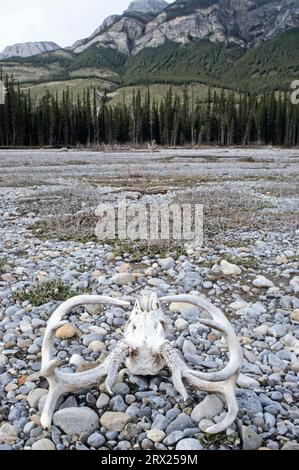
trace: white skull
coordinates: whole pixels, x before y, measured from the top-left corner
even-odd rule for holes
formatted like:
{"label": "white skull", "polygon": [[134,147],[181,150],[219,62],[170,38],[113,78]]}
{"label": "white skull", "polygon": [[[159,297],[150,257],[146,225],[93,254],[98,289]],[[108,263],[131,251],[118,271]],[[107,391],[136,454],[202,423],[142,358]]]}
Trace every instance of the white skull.
{"label": "white skull", "polygon": [[161,355],[161,347],[164,343],[168,333],[167,322],[159,302],[156,294],[152,292],[144,292],[137,300],[124,330],[124,336],[130,350],[129,356],[126,362],[126,365],[132,374],[139,375],[157,375],[161,369],[166,365]]}

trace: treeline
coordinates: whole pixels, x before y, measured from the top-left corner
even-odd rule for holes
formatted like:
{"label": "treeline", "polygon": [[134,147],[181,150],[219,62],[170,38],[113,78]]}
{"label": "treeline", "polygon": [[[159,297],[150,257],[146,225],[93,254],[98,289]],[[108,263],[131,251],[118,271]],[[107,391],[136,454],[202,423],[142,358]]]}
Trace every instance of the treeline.
{"label": "treeline", "polygon": [[4,105],[0,105],[0,146],[93,146],[101,144],[142,144],[154,141],[158,144],[167,146],[212,144],[223,145],[236,145],[265,144],[294,146],[299,144],[299,106],[291,104],[290,95],[283,93],[268,93],[262,96],[252,95],[241,95],[235,92],[209,93],[208,99],[204,103],[194,96],[190,97],[186,87],[181,98],[174,94],[171,86],[163,100],[159,101],[151,97],[150,88],[142,99],[140,90],[133,94],[132,103],[110,104],[106,92],[100,93],[96,90],[87,89],[82,96],[74,97],[68,89],[62,93],[62,97],[48,93],[38,100],[33,100],[29,92],[23,92],[13,80],[6,79],[6,87],[7,91]]}

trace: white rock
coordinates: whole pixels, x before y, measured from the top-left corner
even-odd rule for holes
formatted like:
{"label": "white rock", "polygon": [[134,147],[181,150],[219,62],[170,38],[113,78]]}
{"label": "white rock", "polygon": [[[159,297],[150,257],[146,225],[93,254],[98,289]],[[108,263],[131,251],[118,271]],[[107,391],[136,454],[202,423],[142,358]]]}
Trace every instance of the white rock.
{"label": "white rock", "polygon": [[94,352],[101,352],[106,350],[106,344],[101,341],[92,341],[94,342],[90,343],[88,347]]}
{"label": "white rock", "polygon": [[248,389],[252,389],[259,388],[260,386],[259,382],[256,380],[241,373],[238,379],[237,384],[240,388]]}
{"label": "white rock", "polygon": [[185,340],[182,348],[183,354],[186,355],[186,354],[195,355],[197,354],[197,350],[195,345],[190,341],[189,340]]}
{"label": "white rock", "polygon": [[175,267],[175,262],[173,258],[169,257],[170,258],[161,259],[160,258],[159,263],[162,269],[167,271],[167,270],[171,269]]}
{"label": "white rock", "polygon": [[32,446],[32,450],[37,451],[55,451],[56,449],[55,445],[54,444],[51,440],[47,439],[40,439],[39,441],[35,442]]}
{"label": "white rock", "polygon": [[199,441],[193,438],[187,438],[178,442],[178,443],[176,446],[176,450],[181,451],[193,451],[202,450],[203,448]]}
{"label": "white rock", "polygon": [[54,425],[60,428],[64,432],[69,435],[80,435],[83,433],[88,432],[92,433],[94,431],[99,428],[99,417],[94,411],[89,408],[85,407],[78,408],[77,406],[73,408],[66,408],[58,411],[54,413],[53,420]]}
{"label": "white rock", "polygon": [[109,432],[110,431],[122,432],[126,425],[131,419],[131,418],[128,414],[121,412],[105,412],[102,417],[100,421],[102,426],[106,428]]}
{"label": "white rock", "polygon": [[31,408],[35,408],[36,409],[38,408],[38,404],[42,396],[48,394],[48,390],[37,388],[28,393],[27,400]]}
{"label": "white rock", "polygon": [[197,307],[196,307],[186,303],[178,302],[172,302],[170,305],[170,311],[176,312],[178,313],[190,315],[197,314],[199,317],[200,311]]}
{"label": "white rock", "polygon": [[299,323],[299,309],[295,309],[292,313],[291,316],[291,320],[296,323]]}
{"label": "white rock", "polygon": [[147,432],[147,438],[151,440],[155,443],[159,443],[163,441],[166,435],[165,432],[158,429],[153,429]]}
{"label": "white rock", "polygon": [[266,325],[261,325],[253,329],[254,332],[264,336],[267,335],[268,331],[270,327]]}
{"label": "white rock", "polygon": [[240,275],[242,271],[240,267],[234,264],[232,264],[226,261],[227,260],[222,260],[220,266],[222,273],[227,276],[236,275]]}
{"label": "white rock", "polygon": [[188,328],[188,322],[185,320],[181,318],[180,318],[175,321],[175,328],[179,331],[183,331]]}
{"label": "white rock", "polygon": [[212,421],[212,420],[204,418],[205,419],[202,419],[198,425],[199,429],[204,432],[206,432],[208,428],[216,424]]}
{"label": "white rock", "polygon": [[112,279],[113,283],[119,286],[128,285],[126,284],[134,283],[135,281],[135,277],[133,274],[127,273],[118,273],[120,274],[116,274]]}
{"label": "white rock", "polygon": [[194,408],[191,414],[191,419],[197,424],[205,418],[213,418],[218,415],[222,413],[223,409],[223,402],[219,399],[217,395],[208,395],[203,401]]}
{"label": "white rock", "polygon": [[17,440],[17,432],[13,425],[12,425],[8,423],[5,423],[1,426],[0,431],[0,443],[3,443],[9,445],[14,445]]}
{"label": "white rock", "polygon": [[263,287],[267,288],[274,287],[274,285],[272,281],[263,276],[259,276],[253,281],[253,285],[256,287]]}
{"label": "white rock", "polygon": [[236,311],[247,308],[251,304],[249,304],[245,301],[240,298],[239,299],[233,302],[229,305],[229,307]]}
{"label": "white rock", "polygon": [[293,290],[295,294],[298,294],[299,292],[299,276],[295,276],[295,278],[294,276],[290,282],[290,286],[292,290]]}

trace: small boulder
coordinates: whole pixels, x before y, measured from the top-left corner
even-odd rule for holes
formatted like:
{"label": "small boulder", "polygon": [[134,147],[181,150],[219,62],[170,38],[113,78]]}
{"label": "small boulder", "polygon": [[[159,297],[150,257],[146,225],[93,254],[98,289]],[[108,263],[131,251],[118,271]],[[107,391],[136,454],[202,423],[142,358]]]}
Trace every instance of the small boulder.
{"label": "small boulder", "polygon": [[59,339],[70,339],[77,335],[78,329],[69,323],[68,323],[64,325],[57,330],[55,336]]}
{"label": "small boulder", "polygon": [[113,283],[119,286],[123,286],[132,283],[134,283],[135,279],[135,277],[133,274],[129,273],[118,273],[120,274],[116,274],[112,279]]}
{"label": "small boulder", "polygon": [[158,429],[151,429],[147,434],[147,438],[154,442],[154,443],[158,443],[162,442],[166,435],[165,432],[162,431]]}
{"label": "small boulder", "polygon": [[274,287],[274,285],[272,281],[263,276],[258,276],[255,280],[254,278],[253,284],[255,287],[264,288],[269,288]]}
{"label": "small boulder", "polygon": [[292,313],[291,316],[291,320],[296,323],[299,323],[299,309],[295,309]]}
{"label": "small boulder", "polygon": [[181,451],[192,451],[203,450],[203,447],[198,440],[190,438],[189,438],[179,441],[176,447],[176,450]]}
{"label": "small boulder", "polygon": [[242,434],[243,447],[242,445],[243,450],[256,450],[262,447],[263,441],[262,437],[249,427],[242,426],[242,430],[241,434]]}
{"label": "small boulder", "polygon": [[223,411],[223,402],[219,399],[217,395],[208,395],[205,399],[194,408],[191,414],[191,419],[197,424],[205,418],[213,418],[218,415],[220,415]]}
{"label": "small boulder", "polygon": [[31,408],[33,408],[37,409],[38,407],[39,402],[42,396],[48,394],[48,390],[44,389],[36,388],[29,393],[27,397],[27,400]]}
{"label": "small boulder", "polygon": [[87,407],[83,407],[79,408],[77,407],[75,408],[67,408],[60,410],[55,413],[53,417],[53,421],[54,425],[60,428],[64,432],[68,435],[80,435],[83,433],[91,433],[96,430],[99,426],[99,420],[98,416],[94,411]]}
{"label": "small boulder", "polygon": [[220,265],[221,271],[223,275],[228,276],[240,275],[242,271],[240,267],[234,264],[232,264],[226,261],[227,260],[222,260]]}
{"label": "small boulder", "polygon": [[51,440],[44,438],[46,439],[41,439],[36,442],[32,445],[32,450],[37,451],[55,451],[56,449],[55,445]]}
{"label": "small boulder", "polygon": [[121,412],[107,412],[105,413],[104,413],[100,420],[102,426],[106,428],[109,431],[121,432],[123,431],[125,427],[131,419],[131,418],[128,414]]}

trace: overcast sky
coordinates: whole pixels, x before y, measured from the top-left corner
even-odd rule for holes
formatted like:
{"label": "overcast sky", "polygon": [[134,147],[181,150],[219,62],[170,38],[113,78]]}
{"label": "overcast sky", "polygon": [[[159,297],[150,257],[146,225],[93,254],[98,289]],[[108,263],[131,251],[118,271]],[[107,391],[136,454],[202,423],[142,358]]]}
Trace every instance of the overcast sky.
{"label": "overcast sky", "polygon": [[40,41],[53,41],[63,47],[72,45],[76,40],[84,38],[90,35],[101,23],[106,17],[112,14],[121,13],[126,9],[131,0],[14,0],[1,0],[0,11],[0,51],[2,51],[6,46],[21,42]]}

